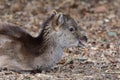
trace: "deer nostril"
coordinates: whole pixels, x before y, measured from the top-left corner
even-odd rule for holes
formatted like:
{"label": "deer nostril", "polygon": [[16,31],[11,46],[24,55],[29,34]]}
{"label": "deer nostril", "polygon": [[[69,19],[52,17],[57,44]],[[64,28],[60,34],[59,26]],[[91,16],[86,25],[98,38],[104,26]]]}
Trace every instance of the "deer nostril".
{"label": "deer nostril", "polygon": [[85,36],[83,36],[82,39],[83,40],[86,42],[88,41],[88,38]]}

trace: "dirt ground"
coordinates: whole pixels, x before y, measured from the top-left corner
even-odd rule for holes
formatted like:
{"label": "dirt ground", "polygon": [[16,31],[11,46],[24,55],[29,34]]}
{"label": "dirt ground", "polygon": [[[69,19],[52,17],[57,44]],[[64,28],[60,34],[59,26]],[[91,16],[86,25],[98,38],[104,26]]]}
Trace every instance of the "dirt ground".
{"label": "dirt ground", "polygon": [[40,27],[41,24],[52,10],[57,10],[58,12],[62,12],[70,15],[75,18],[75,19],[80,27],[81,26],[85,30],[89,40],[86,48],[74,48],[66,49],[64,54],[63,57],[60,62],[49,71],[47,72],[44,71],[41,73],[32,74],[28,73],[18,73],[10,71],[1,71],[0,74],[0,80],[120,80],[120,0],[0,0],[0,21],[4,23],[14,24],[24,28],[26,30],[32,35],[33,35],[37,32]]}

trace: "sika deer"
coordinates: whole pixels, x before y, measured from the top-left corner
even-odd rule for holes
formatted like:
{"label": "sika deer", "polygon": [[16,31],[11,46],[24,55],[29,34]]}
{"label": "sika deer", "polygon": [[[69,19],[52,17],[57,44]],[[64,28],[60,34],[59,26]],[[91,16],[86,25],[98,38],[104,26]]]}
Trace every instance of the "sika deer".
{"label": "sika deer", "polygon": [[26,70],[24,71],[35,70],[45,70],[49,69],[57,63],[60,59],[63,53],[63,49],[65,48],[74,47],[81,45],[83,45],[83,43],[82,41],[86,42],[87,40],[86,36],[84,35],[77,25],[73,18],[68,15],[58,13],[54,13],[43,23],[42,28],[42,30],[37,37],[33,37],[20,27],[9,25],[0,25],[0,68],[4,68],[5,67],[11,70],[19,71]]}

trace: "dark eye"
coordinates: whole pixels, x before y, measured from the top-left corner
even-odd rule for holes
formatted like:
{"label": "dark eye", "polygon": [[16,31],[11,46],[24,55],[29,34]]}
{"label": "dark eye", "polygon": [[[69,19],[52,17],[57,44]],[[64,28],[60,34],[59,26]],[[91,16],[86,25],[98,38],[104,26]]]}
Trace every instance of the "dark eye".
{"label": "dark eye", "polygon": [[74,31],[74,28],[69,28],[69,29],[71,32]]}

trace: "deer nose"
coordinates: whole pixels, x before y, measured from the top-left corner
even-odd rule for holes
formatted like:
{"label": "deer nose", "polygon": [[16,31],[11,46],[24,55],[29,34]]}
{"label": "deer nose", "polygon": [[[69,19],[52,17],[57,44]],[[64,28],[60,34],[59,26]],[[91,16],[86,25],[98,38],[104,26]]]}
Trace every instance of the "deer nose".
{"label": "deer nose", "polygon": [[85,42],[89,41],[87,40],[89,39],[85,36],[83,36],[83,38],[82,36],[80,40],[84,41]]}
{"label": "deer nose", "polygon": [[85,36],[81,37],[79,41],[79,45],[77,46],[82,47],[87,45],[85,44],[88,40],[89,39]]}

